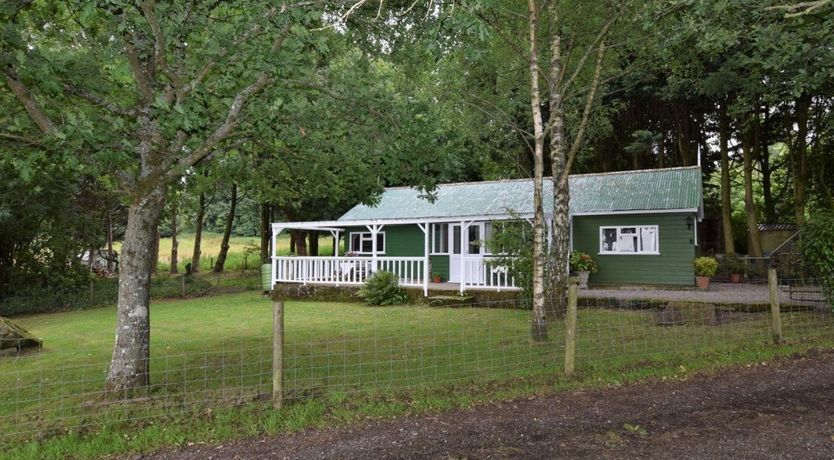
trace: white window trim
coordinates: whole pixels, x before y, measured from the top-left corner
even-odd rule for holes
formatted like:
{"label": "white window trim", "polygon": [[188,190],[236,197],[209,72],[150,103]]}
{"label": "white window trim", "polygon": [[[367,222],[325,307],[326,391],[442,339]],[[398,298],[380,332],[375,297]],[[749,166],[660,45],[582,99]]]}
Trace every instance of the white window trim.
{"label": "white window trim", "polygon": [[[599,250],[598,255],[660,255],[659,246],[660,246],[659,225],[623,225],[619,226],[599,226]],[[657,251],[624,252],[614,251],[605,251],[603,247],[604,242],[603,235],[604,230],[609,229],[617,229],[618,240],[622,228],[635,228],[637,229],[651,227],[655,229],[655,234]]]}
{"label": "white window trim", "polygon": [[[373,244],[373,237],[371,232],[351,232],[348,241],[348,251],[356,254],[363,255],[371,255],[374,253],[372,251],[364,252],[361,251],[362,242],[366,240]],[[380,231],[376,234],[382,236],[382,248],[377,247],[377,255],[383,254],[384,256],[387,240],[384,231]],[[355,250],[351,247],[353,240],[353,235],[360,235],[360,246],[359,250]]]}
{"label": "white window trim", "polygon": [[[430,255],[449,255],[451,252],[451,224],[446,222],[441,222],[439,223],[434,223],[430,224],[431,228]],[[446,225],[446,230],[445,234],[447,251],[443,252],[435,252],[435,234],[440,226]]]}

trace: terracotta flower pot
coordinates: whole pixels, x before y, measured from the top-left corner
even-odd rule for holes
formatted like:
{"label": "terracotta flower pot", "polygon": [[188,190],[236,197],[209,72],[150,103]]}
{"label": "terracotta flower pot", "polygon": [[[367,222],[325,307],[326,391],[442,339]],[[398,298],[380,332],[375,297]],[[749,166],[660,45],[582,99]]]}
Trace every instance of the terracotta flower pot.
{"label": "terracotta flower pot", "polygon": [[435,276],[432,278],[432,282],[435,283],[441,283],[442,281],[440,276]]}
{"label": "terracotta flower pot", "polygon": [[696,286],[699,288],[703,290],[707,290],[709,288],[710,282],[710,277],[704,276],[696,276]]}
{"label": "terracotta flower pot", "polygon": [[737,284],[742,282],[743,276],[742,274],[736,273],[731,273],[730,275],[730,279],[731,283],[735,283]]}

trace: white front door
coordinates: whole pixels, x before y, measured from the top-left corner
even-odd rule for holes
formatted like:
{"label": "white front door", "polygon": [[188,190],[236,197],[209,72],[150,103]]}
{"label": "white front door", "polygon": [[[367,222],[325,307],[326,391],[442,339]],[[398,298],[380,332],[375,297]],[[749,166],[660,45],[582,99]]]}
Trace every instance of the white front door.
{"label": "white front door", "polygon": [[464,250],[464,256],[467,261],[464,266],[466,282],[474,284],[483,284],[484,277],[483,262],[483,256],[485,252],[485,222],[476,222],[467,227]]}
{"label": "white front door", "polygon": [[[449,224],[450,256],[449,255],[450,272],[449,281],[456,283],[461,282],[462,276],[461,272],[462,266],[462,257],[469,261],[482,258],[485,251],[484,245],[485,231],[485,222],[476,222],[470,224],[465,231],[461,231],[461,224]],[[468,262],[467,265],[471,268],[467,272],[467,282],[478,282],[483,276],[482,270],[474,270],[475,264]]]}
{"label": "white front door", "polygon": [[462,249],[461,228],[461,224],[449,224],[449,236],[448,236],[450,243],[449,254],[449,267],[450,271],[449,278],[449,282],[459,283],[461,279],[461,267]]}

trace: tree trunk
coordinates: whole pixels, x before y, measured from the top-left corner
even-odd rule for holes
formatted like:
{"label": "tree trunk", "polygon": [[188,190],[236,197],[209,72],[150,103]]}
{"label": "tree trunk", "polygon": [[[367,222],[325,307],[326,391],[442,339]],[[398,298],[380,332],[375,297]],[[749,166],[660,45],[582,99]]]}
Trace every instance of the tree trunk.
{"label": "tree trunk", "polygon": [[314,231],[309,231],[309,256],[319,256],[319,234]]}
{"label": "tree trunk", "polygon": [[260,237],[260,259],[262,264],[269,263],[271,254],[270,250],[271,240],[271,210],[269,205],[263,204],[261,208]]}
{"label": "tree trunk", "polygon": [[201,252],[201,240],[205,214],[205,193],[200,193],[195,225],[194,244],[192,258],[192,272],[197,274],[200,270]]}
{"label": "tree trunk", "polygon": [[307,239],[307,233],[303,231],[294,231],[295,239],[295,254],[299,256],[308,256],[306,237]]}
{"label": "tree trunk", "polygon": [[150,297],[150,273],[154,258],[154,247],[159,219],[163,206],[165,194],[165,187],[158,187],[138,198],[130,205],[122,252],[118,292],[118,307],[115,344],[106,383],[106,390],[116,392],[125,391],[145,386],[149,383],[150,333],[149,301]]}
{"label": "tree trunk", "polygon": [[290,241],[289,250],[291,254],[296,254],[297,238],[297,232],[295,231],[291,231],[289,232],[290,236]]}
{"label": "tree trunk", "polygon": [[531,95],[531,108],[533,116],[534,136],[534,210],[532,263],[533,267],[532,280],[532,304],[531,334],[534,341],[547,341],[547,321],[545,309],[544,284],[544,270],[545,254],[543,196],[543,160],[544,134],[539,84],[539,72],[537,39],[538,7],[535,0],[528,0],[530,56],[529,64]]}
{"label": "tree trunk", "polygon": [[804,92],[796,102],[796,120],[798,127],[796,142],[793,148],[792,156],[794,164],[793,170],[794,174],[794,192],[795,214],[795,222],[798,227],[804,226],[805,220],[806,196],[806,184],[808,176],[807,171],[807,142],[809,109],[811,102],[811,96]]}
{"label": "tree trunk", "polygon": [[114,263],[113,236],[113,231],[112,214],[108,209],[107,218],[107,245],[108,255],[107,268],[108,274],[112,274],[115,268]]}
{"label": "tree trunk", "polygon": [[237,201],[237,184],[232,182],[230,207],[228,213],[220,250],[213,270],[215,273],[219,273],[223,272],[229,248],[229,243],[235,216]]}
{"label": "tree trunk", "polygon": [[753,194],[753,168],[755,147],[753,144],[753,134],[748,130],[742,136],[742,143],[744,166],[744,184],[745,206],[746,215],[749,234],[749,245],[751,256],[756,257],[761,257],[762,253],[760,236],[758,228],[758,213]]}
{"label": "tree trunk", "polygon": [[153,249],[151,267],[151,274],[154,275],[158,273],[158,267],[160,247],[160,235],[158,225],[154,227],[154,235],[152,247]]}
{"label": "tree trunk", "polygon": [[754,138],[753,144],[757,150],[757,155],[761,167],[764,219],[766,223],[776,223],[777,219],[776,214],[775,204],[772,191],[772,170],[770,164],[768,142],[762,131],[762,126],[760,122],[755,123],[753,132]]}
{"label": "tree trunk", "polygon": [[[567,293],[568,289],[570,245],[569,238],[569,184],[567,166],[567,149],[565,143],[565,131],[562,101],[562,89],[558,84],[559,77],[562,72],[561,49],[561,38],[558,32],[554,32],[551,41],[551,51],[549,75],[550,83],[549,109],[550,113],[550,156],[552,172],[553,196],[553,217],[551,223],[551,245],[546,264],[548,315],[553,316],[562,316],[567,310]],[[634,160],[636,166],[638,160],[635,153]],[[555,12],[552,19],[556,21]]]}
{"label": "tree trunk", "polygon": [[171,238],[170,269],[170,274],[178,274],[178,248],[177,231],[178,233],[177,224],[177,204],[175,200],[171,204]]}
{"label": "tree trunk", "polygon": [[729,138],[730,134],[726,103],[722,103],[719,112],[719,136],[721,160],[721,200],[722,222],[725,252],[727,254],[734,254],[735,250],[732,226],[732,214],[729,153]]}

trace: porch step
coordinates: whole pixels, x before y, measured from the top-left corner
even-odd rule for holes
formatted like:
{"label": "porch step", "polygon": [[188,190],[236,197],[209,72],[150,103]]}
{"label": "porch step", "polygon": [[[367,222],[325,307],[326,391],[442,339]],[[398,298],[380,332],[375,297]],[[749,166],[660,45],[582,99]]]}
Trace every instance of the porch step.
{"label": "porch step", "polygon": [[472,296],[446,295],[430,295],[424,299],[427,305],[433,307],[461,307],[468,306],[474,303],[475,298]]}

